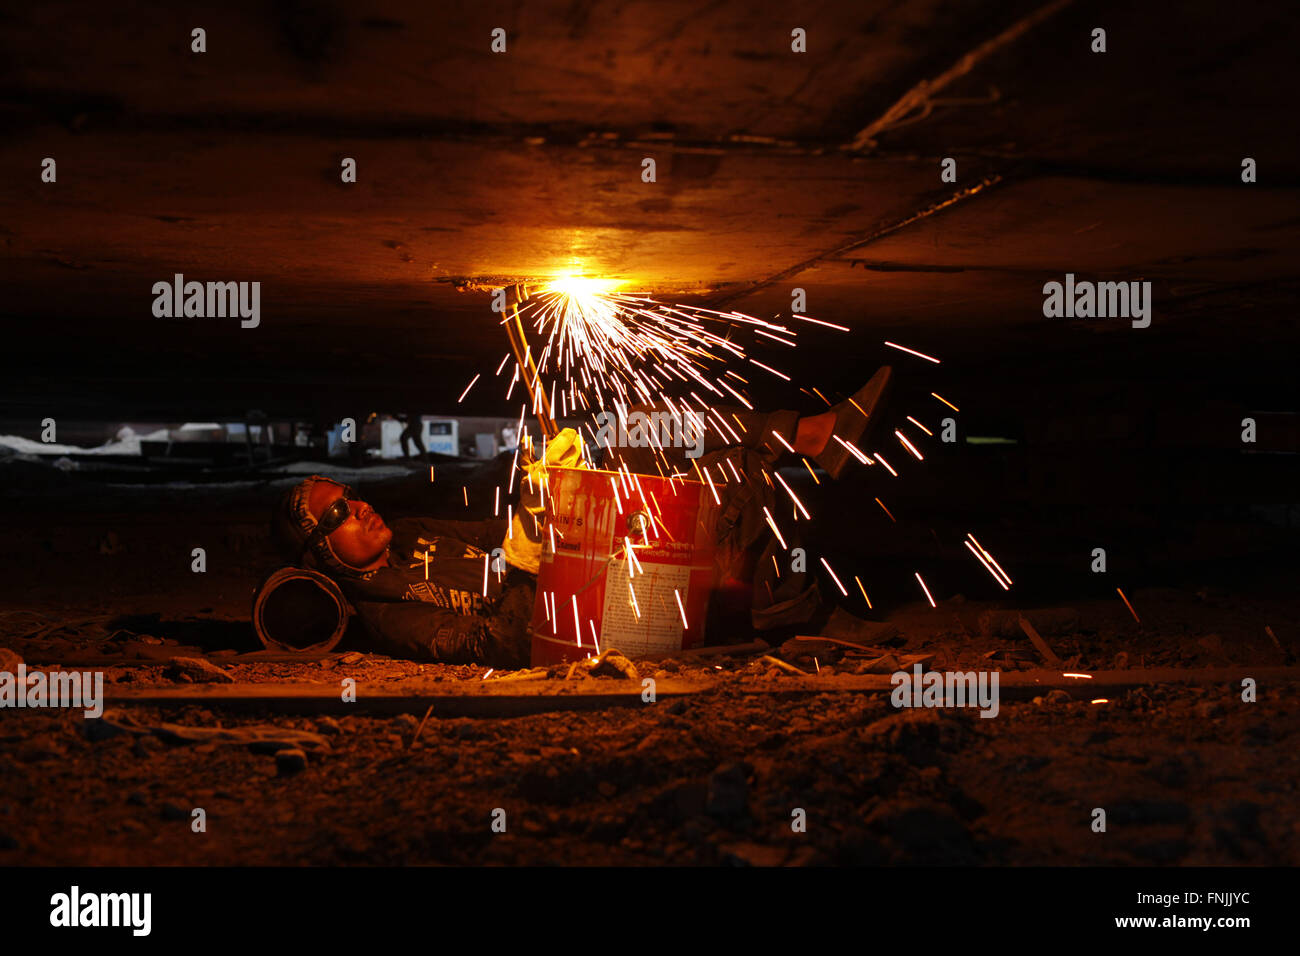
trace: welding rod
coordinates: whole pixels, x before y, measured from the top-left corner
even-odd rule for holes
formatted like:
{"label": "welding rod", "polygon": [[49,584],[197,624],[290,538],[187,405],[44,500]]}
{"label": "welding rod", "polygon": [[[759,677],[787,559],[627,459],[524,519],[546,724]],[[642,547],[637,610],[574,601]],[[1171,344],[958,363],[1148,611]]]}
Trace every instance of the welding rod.
{"label": "welding rod", "polygon": [[549,399],[540,381],[535,363],[527,348],[527,341],[522,320],[519,313],[519,304],[528,298],[528,287],[522,283],[509,287],[507,294],[507,320],[505,324],[511,347],[533,408],[538,410],[540,401],[540,411],[536,417],[543,433],[548,440],[554,438],[559,431],[553,417]]}

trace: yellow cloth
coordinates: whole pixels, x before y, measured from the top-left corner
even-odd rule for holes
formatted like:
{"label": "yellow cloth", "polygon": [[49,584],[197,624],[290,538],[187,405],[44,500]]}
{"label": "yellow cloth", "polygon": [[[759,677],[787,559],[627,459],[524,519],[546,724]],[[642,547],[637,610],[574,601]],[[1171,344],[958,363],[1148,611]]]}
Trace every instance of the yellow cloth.
{"label": "yellow cloth", "polygon": [[526,449],[521,457],[521,469],[525,474],[520,487],[520,507],[513,517],[512,524],[503,543],[504,557],[510,565],[533,574],[539,573],[542,548],[542,535],[545,522],[546,496],[543,489],[547,480],[547,468],[586,468],[582,453],[583,445],[581,436],[575,429],[565,428],[546,444],[543,461],[534,461],[531,449]]}

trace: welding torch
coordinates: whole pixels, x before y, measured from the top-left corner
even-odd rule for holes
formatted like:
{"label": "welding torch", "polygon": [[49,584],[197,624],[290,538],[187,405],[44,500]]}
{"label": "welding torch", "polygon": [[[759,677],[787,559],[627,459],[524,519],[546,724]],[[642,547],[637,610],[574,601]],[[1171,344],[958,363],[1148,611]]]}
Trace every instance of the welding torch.
{"label": "welding torch", "polygon": [[553,439],[559,431],[554,419],[549,399],[541,382],[539,373],[528,345],[519,307],[529,297],[530,289],[526,283],[520,283],[507,287],[505,324],[512,350],[541,430],[547,439]]}

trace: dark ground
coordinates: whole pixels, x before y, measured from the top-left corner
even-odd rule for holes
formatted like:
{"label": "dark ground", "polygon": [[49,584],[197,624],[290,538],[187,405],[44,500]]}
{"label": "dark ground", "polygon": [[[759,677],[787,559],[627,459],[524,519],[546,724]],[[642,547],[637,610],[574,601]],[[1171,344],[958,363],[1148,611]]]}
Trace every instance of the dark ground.
{"label": "dark ground", "polygon": [[[982,720],[972,711],[896,712],[883,694],[829,693],[790,697],[745,693],[757,677],[790,680],[754,656],[640,662],[641,676],[715,680],[712,689],[682,701],[505,718],[430,716],[415,741],[420,715],[352,713],[329,717],[229,712],[215,706],[114,706],[114,689],[186,685],[158,656],[205,653],[239,682],[303,682],[335,688],[343,675],[365,682],[480,681],[487,668],[426,665],[355,654],[355,634],[323,663],[244,663],[235,655],[254,649],[247,613],[252,591],[271,561],[260,523],[267,486],[183,490],[101,488],[99,498],[49,494],[13,522],[0,634],[29,661],[70,666],[95,654],[128,662],[104,668],[110,719],[146,726],[231,727],[266,723],[322,735],[304,771],[282,776],[275,757],[237,744],[175,743],[127,734],[94,741],[79,713],[5,711],[0,729],[0,861],[11,864],[743,863],[1294,864],[1300,859],[1300,835],[1293,812],[1300,775],[1296,683],[1261,682],[1258,704],[1241,703],[1237,682],[1144,686],[1095,705],[1086,691],[1004,700],[998,719]],[[1294,574],[1283,566],[1263,574],[1248,562],[1236,577],[1125,589],[1143,621],[1137,624],[1117,596],[1077,593],[1074,620],[1043,635],[1069,670],[1232,667],[1242,675],[1289,663],[1298,638]],[[881,641],[895,654],[930,654],[934,669],[1043,667],[1024,636],[989,633],[985,611],[1030,606],[974,588],[971,596],[944,593],[936,610],[917,602],[892,604],[874,617],[896,625]],[[862,672],[873,654],[798,656],[787,647],[781,657],[825,677]],[[375,486],[373,497],[391,509],[429,489],[402,482]],[[209,546],[209,571],[201,577],[188,571],[190,539]],[[195,806],[207,811],[207,832],[193,833],[188,822]],[[1107,808],[1108,832],[1090,831],[1092,808]],[[507,834],[491,832],[491,812],[506,809]],[[807,833],[791,832],[793,809],[807,811]],[[620,685],[615,678],[586,678],[585,687]]]}

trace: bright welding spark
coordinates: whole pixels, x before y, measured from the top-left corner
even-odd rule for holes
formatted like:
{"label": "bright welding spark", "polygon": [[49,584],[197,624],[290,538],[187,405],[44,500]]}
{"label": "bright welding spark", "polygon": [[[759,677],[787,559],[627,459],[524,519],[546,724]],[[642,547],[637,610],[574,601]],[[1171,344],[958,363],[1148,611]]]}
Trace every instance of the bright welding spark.
{"label": "bright welding spark", "polygon": [[582,635],[581,634],[580,621],[576,597],[576,593],[572,597],[572,607],[575,624],[575,636],[577,644],[580,648]]}
{"label": "bright welding spark", "polygon": [[810,520],[810,516],[805,507],[778,472],[774,472],[775,477],[789,495],[797,507],[799,511],[803,514],[805,519]]}
{"label": "bright welding spark", "polygon": [[489,668],[489,670],[485,673],[481,679],[485,680],[494,672],[494,668]]}
{"label": "bright welding spark", "polygon": [[876,497],[875,500],[890,518],[892,523],[897,523],[895,518],[880,498]]}
{"label": "bright welding spark", "polygon": [[810,463],[805,457],[801,459],[816,484],[820,485],[820,481]]}
{"label": "bright welding spark", "polygon": [[966,546],[984,566],[1004,590],[1009,590],[1008,585],[1002,579],[993,569],[983,556],[970,541],[963,542]]}
{"label": "bright welding spark", "polygon": [[489,554],[484,554],[484,565],[483,588],[482,593],[485,598],[487,596],[488,584],[488,578],[490,561]]}
{"label": "bright welding spark", "polygon": [[842,596],[847,596],[848,593],[831,567],[824,557],[819,559],[834,581],[837,587],[841,592]]}
{"label": "bright welding spark", "polygon": [[458,399],[458,404],[461,403],[475,383],[480,379],[482,373],[476,374],[464,391],[463,391]]}
{"label": "bright welding spark", "polygon": [[463,492],[464,504],[466,508],[468,507],[467,486],[463,486]]}
{"label": "bright welding spark", "polygon": [[886,340],[885,345],[923,359],[936,364],[940,364],[940,360],[921,352],[887,341]]}
{"label": "bright welding spark", "polygon": [[918,571],[915,576],[922,588],[928,601],[932,607],[937,607],[937,606],[929,590]]}
{"label": "bright welding spark", "polygon": [[1117,587],[1117,591],[1130,611],[1136,622],[1140,624],[1140,619],[1129,600],[1124,594],[1121,589]]}
{"label": "bright welding spark", "polygon": [[775,430],[772,430],[771,433],[787,450],[793,454],[795,450],[783,436]]}
{"label": "bright welding spark", "polygon": [[1009,576],[1005,572],[987,549],[980,544],[973,534],[968,532],[968,536],[970,539],[992,566],[995,572],[995,576],[1000,577],[1009,586],[1013,583]]}
{"label": "bright welding spark", "polygon": [[850,454],[863,464],[869,465],[874,464],[864,453],[851,443],[845,441],[837,435],[832,434],[832,437],[850,452]]}
{"label": "bright welding spark", "polygon": [[842,326],[822,320],[817,319],[801,314],[794,313],[792,318],[846,332],[850,331],[849,327]]}
{"label": "bright welding spark", "polygon": [[499,485],[495,487],[494,502],[494,517],[499,515],[500,493]]}
{"label": "bright welding spark", "polygon": [[1061,676],[1065,677],[1083,679],[1092,679],[1094,675],[1083,673],[1063,672]]}
{"label": "bright welding spark", "polygon": [[674,589],[674,593],[682,618],[684,630],[689,628],[681,597],[678,589]]}
{"label": "bright welding spark", "polygon": [[860,590],[869,609],[872,609],[872,605],[863,585],[859,578],[855,574],[854,579],[858,585]]}
{"label": "bright welding spark", "polygon": [[941,402],[954,410],[959,412],[961,410],[956,406],[936,393],[930,392],[931,395]]}
{"label": "bright welding spark", "polygon": [[895,477],[899,475],[879,453],[874,453],[874,457]]}
{"label": "bright welding spark", "polygon": [[434,467],[432,464],[430,467],[430,482],[432,483],[434,480]]}
{"label": "bright welding spark", "polygon": [[1106,704],[1110,703],[1110,700],[1106,698],[1097,698],[1090,701],[1091,704]]}
{"label": "bright welding spark", "polygon": [[594,624],[594,620],[589,619],[589,624],[593,639],[593,644],[596,650],[597,655],[601,654],[597,633]]}
{"label": "bright welding spark", "polygon": [[763,509],[767,522],[773,531],[783,550],[787,548],[786,543],[768,509],[764,505]]}
{"label": "bright welding spark", "polygon": [[893,432],[900,442],[919,460],[924,460],[923,456],[903,434],[898,429]]}
{"label": "bright welding spark", "polygon": [[909,415],[910,416],[906,416],[908,420],[922,431],[928,436],[932,437],[933,433],[913,417]]}

